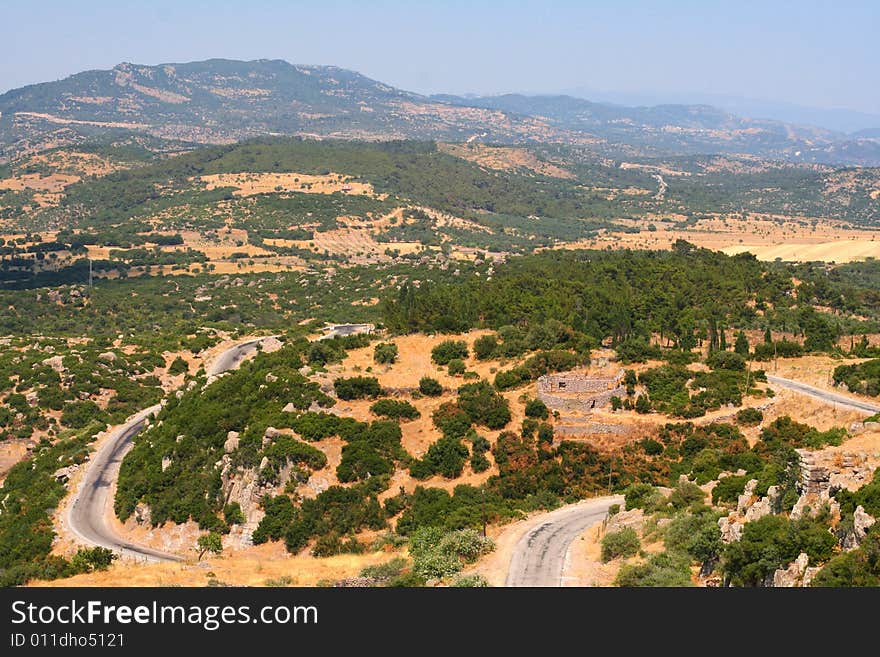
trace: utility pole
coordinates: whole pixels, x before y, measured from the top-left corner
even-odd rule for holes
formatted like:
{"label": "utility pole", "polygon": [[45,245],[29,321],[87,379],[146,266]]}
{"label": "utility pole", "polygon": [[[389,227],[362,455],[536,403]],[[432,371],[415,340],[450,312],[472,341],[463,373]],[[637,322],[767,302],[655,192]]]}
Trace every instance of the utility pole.
{"label": "utility pole", "polygon": [[484,486],[481,491],[481,495],[482,527],[482,533],[483,537],[487,537],[487,524],[486,501],[486,491]]}
{"label": "utility pole", "polygon": [[745,383],[745,389],[743,393],[743,397],[748,395],[750,380],[750,375],[752,363],[752,360],[750,356],[748,363],[747,372]]}

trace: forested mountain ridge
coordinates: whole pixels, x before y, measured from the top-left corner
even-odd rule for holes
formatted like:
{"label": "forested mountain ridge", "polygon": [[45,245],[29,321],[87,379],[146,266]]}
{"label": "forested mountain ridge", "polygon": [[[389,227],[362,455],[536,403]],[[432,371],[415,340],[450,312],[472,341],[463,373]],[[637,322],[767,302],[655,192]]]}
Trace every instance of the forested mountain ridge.
{"label": "forested mountain ridge", "polygon": [[561,96],[526,96],[513,94],[475,99],[444,95],[428,97],[391,87],[355,72],[331,66],[299,66],[280,60],[241,61],[213,59],[200,62],[151,66],[122,63],[110,70],[85,71],[57,81],[31,85],[0,94],[0,158],[7,159],[48,146],[68,144],[97,133],[133,131],[169,139],[206,143],[225,143],[270,134],[369,139],[403,138],[460,141],[471,139],[503,143],[557,143],[588,144],[601,151],[651,156],[681,154],[736,153],[801,162],[873,166],[880,163],[880,145],[869,137],[857,138],[817,128],[799,127],[775,121],[743,119],[709,106],[669,105],[645,108],[631,108]]}

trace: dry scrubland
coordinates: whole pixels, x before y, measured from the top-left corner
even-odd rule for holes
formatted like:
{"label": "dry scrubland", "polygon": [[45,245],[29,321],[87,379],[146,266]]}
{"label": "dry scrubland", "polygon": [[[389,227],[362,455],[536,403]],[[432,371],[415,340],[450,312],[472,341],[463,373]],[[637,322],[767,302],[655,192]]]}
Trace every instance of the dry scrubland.
{"label": "dry scrubland", "polygon": [[[196,561],[195,541],[200,532],[194,522],[149,529],[130,519],[124,524],[112,518],[118,532],[133,541],[180,553],[187,562],[145,565],[125,560],[114,563],[109,570],[36,585],[107,586],[122,585],[154,586],[175,585],[198,586],[214,581],[237,585],[291,584],[304,586],[357,575],[363,567],[387,560],[390,556],[383,552],[320,558],[310,556],[307,549],[296,555],[289,555],[280,543],[244,547],[237,541],[239,530],[234,528],[223,554]],[[393,339],[399,350],[399,358],[392,366],[373,363],[373,346],[351,350],[343,363],[329,367],[327,372],[314,374],[314,379],[327,385],[337,377],[361,375],[377,376],[382,386],[411,401],[422,414],[419,419],[402,422],[404,449],[419,458],[439,436],[430,415],[443,402],[453,399],[455,389],[465,381],[431,362],[430,349],[448,337],[416,334]],[[744,405],[764,408],[764,425],[785,414],[823,430],[862,420],[865,414],[834,407],[782,388],[772,399],[748,397]],[[604,564],[599,559],[602,526],[588,529],[572,547],[564,574],[565,585],[611,585],[621,564],[620,559]],[[498,548],[465,571],[481,573],[491,583],[502,586],[513,549],[522,534],[540,520],[540,512],[510,525],[489,527],[489,534],[496,542]],[[633,411],[595,411],[591,420],[626,425],[631,429],[625,436],[581,438],[603,450],[614,450],[627,442],[652,435],[671,418],[659,414],[639,415]],[[808,356],[779,360],[776,373],[828,389],[832,369],[844,361],[826,356]],[[461,483],[480,485],[496,470],[494,463],[488,471],[476,474],[467,465],[461,477],[451,480],[436,476],[420,481],[398,469],[382,499],[397,493],[401,486],[409,493],[419,484],[450,489]],[[327,486],[338,484],[335,473],[343,443],[338,437],[312,443],[327,454],[329,464],[298,489],[299,494],[310,498]],[[860,450],[869,454],[869,467],[880,467],[880,432],[868,432],[850,438],[841,446],[822,450],[828,457]],[[506,393],[514,417],[507,428],[516,430],[524,417],[524,400],[536,394],[535,383]],[[466,360],[467,369],[490,381],[497,370],[517,365],[521,359],[478,361],[472,356]],[[338,401],[333,412],[363,420],[375,419],[369,410],[370,400]],[[411,399],[411,391],[423,376],[435,377],[447,390],[441,397]],[[60,537],[54,551],[58,554],[71,554],[76,548],[63,523],[64,505],[55,515]],[[701,424],[715,420],[730,421],[733,411],[721,408],[696,421]],[[207,361],[232,342],[227,341],[212,348],[201,359],[188,358],[191,369]],[[649,536],[642,544],[647,554],[662,550],[661,542]],[[748,441],[754,445],[761,426],[742,429]],[[489,331],[475,331],[456,337],[469,343]],[[479,430],[494,445],[501,431]],[[591,374],[603,374],[616,363],[591,368]],[[657,364],[650,362],[633,366],[638,372]],[[607,358],[611,352],[601,351],[596,354]],[[361,538],[376,537],[367,531]],[[70,483],[76,486],[78,472]],[[772,363],[766,365],[768,371],[774,371]]]}

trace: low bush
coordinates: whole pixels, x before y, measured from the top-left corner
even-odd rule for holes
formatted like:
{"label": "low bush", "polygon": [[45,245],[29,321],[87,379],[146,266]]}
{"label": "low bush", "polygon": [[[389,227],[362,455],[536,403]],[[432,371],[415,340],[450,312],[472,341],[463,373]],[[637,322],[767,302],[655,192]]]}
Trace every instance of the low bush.
{"label": "low bush", "polygon": [[402,400],[386,399],[379,399],[371,405],[370,409],[374,414],[392,419],[403,419],[412,420],[420,417],[420,413],[411,403]]}
{"label": "low bush", "polygon": [[459,359],[463,360],[467,358],[469,353],[466,341],[446,340],[433,347],[431,354],[433,362],[439,365],[446,365],[454,359]]}
{"label": "low bush", "polygon": [[641,546],[637,532],[632,528],[626,527],[618,531],[608,533],[601,539],[601,558],[604,563],[616,558],[636,556]]}
{"label": "low bush", "polygon": [[420,379],[419,384],[419,391],[426,396],[433,397],[440,396],[443,391],[441,384],[435,379],[425,376]]}

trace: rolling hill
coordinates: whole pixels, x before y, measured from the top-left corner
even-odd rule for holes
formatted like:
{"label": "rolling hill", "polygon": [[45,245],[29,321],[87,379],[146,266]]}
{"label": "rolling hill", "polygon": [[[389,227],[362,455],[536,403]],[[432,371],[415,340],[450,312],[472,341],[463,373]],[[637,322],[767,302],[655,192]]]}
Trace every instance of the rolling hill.
{"label": "rolling hill", "polygon": [[564,143],[585,145],[601,153],[650,156],[730,153],[801,162],[871,166],[880,164],[880,144],[868,138],[856,138],[818,128],[798,127],[775,121],[744,119],[706,105],[671,105],[631,108],[561,96],[506,95],[480,98],[449,96],[425,97],[372,80],[356,72],[328,66],[298,66],[279,60],[238,61],[215,59],[199,62],[145,66],[123,62],[110,70],[85,71],[62,80],[31,85],[0,95],[0,162],[50,147],[79,143],[95,134],[139,133],[170,140],[199,143],[229,143],[260,136],[289,135],[351,139],[428,139],[506,143]]}

